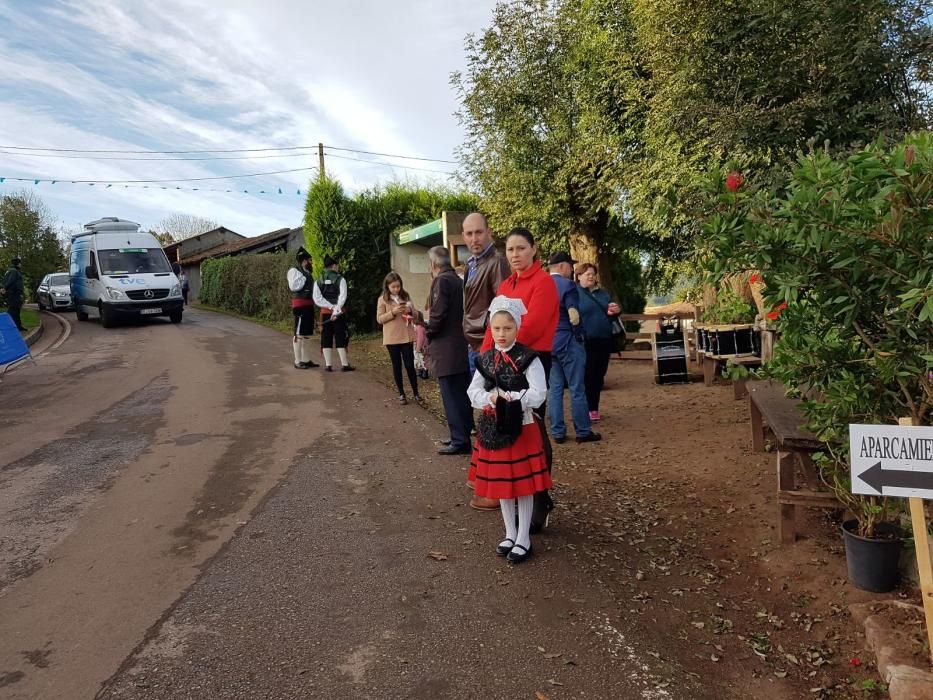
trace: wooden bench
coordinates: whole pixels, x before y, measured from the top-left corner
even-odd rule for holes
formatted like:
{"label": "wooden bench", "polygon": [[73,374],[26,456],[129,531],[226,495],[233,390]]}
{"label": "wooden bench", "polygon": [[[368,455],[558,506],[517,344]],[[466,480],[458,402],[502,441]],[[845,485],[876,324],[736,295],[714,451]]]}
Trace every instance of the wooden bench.
{"label": "wooden bench", "polygon": [[796,512],[798,507],[816,507],[838,509],[842,507],[832,492],[815,490],[798,490],[795,465],[799,465],[808,482],[817,485],[821,483],[818,472],[812,460],[812,453],[823,450],[825,445],[802,426],[804,418],[799,409],[800,401],[786,397],[784,385],[767,381],[749,381],[747,385],[751,423],[751,434],[753,451],[765,452],[765,424],[771,430],[776,442],[777,497],[779,510],[778,526],[781,543],[793,543],[796,539]]}

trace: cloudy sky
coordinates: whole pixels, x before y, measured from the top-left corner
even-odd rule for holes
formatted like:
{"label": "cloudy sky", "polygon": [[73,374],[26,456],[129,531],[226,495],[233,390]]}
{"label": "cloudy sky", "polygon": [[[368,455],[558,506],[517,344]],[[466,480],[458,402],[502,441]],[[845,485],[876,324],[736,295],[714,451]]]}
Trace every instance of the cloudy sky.
{"label": "cloudy sky", "polygon": [[[316,167],[317,150],[167,155],[100,153],[95,160],[70,152],[39,151],[34,149],[74,149],[106,151],[198,151],[329,145],[325,168],[350,190],[396,179],[444,180],[454,164],[368,155],[336,148],[452,160],[461,136],[448,74],[464,66],[464,37],[487,26],[496,0],[343,0],[339,2],[320,0],[162,0],[155,2],[104,0],[0,0],[0,163],[0,194],[27,188],[38,193],[64,227],[73,228],[102,216],[121,216],[151,227],[175,211],[207,217],[248,236],[301,223],[305,188],[314,170],[238,179],[152,184],[71,184],[72,180],[120,181],[204,178]],[[151,160],[158,158],[204,158],[253,156],[237,160]],[[348,157],[395,165],[361,163]]]}

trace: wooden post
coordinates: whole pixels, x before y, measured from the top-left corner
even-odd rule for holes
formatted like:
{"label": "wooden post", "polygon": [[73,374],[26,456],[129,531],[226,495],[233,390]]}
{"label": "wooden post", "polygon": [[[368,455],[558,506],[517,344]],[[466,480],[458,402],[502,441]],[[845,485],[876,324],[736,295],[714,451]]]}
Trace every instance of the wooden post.
{"label": "wooden post", "polygon": [[752,448],[754,452],[764,452],[764,431],[763,418],[759,409],[753,400],[751,394],[748,395],[749,403]]}
{"label": "wooden post", "polygon": [[319,179],[324,181],[325,177],[324,147],[324,145],[320,141],[318,145],[319,165]]}
{"label": "wooden post", "polygon": [[779,534],[781,542],[785,544],[796,542],[796,505],[781,503],[781,492],[796,491],[795,464],[793,453],[778,450],[776,462],[777,470],[777,493],[779,512]]}
{"label": "wooden post", "polygon": [[[931,660],[933,660],[933,567],[931,563],[926,516],[923,499],[915,497],[908,498],[911,517],[922,599],[925,616],[927,632],[931,653]],[[909,426],[914,425],[912,418],[901,418],[898,425]]]}
{"label": "wooden post", "polygon": [[713,385],[716,373],[717,365],[717,361],[709,357],[706,357],[703,365],[704,385],[708,387]]}

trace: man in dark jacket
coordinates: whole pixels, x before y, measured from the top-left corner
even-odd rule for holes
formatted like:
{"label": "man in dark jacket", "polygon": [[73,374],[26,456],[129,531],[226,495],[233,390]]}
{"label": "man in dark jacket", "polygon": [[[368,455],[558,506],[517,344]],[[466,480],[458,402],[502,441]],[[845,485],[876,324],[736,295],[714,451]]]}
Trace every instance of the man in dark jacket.
{"label": "man in dark jacket", "polygon": [[11,259],[11,266],[3,278],[2,287],[10,315],[16,326],[21,332],[26,330],[22,323],[20,314],[24,300],[24,283],[22,274],[20,270],[21,261],[19,257]]}
{"label": "man in dark jacket", "polygon": [[496,296],[499,284],[511,274],[510,265],[496,249],[491,231],[484,215],[477,213],[471,213],[464,220],[462,228],[464,242],[471,255],[465,265],[464,288],[464,309],[463,330],[470,347],[470,368],[472,373],[477,355],[484,340],[489,305]]}
{"label": "man in dark jacket", "polygon": [[450,444],[440,450],[438,454],[451,455],[471,453],[470,434],[473,426],[472,411],[467,393],[470,380],[468,369],[467,345],[463,332],[463,283],[452,267],[448,250],[442,246],[435,246],[428,251],[433,280],[429,297],[429,316],[425,329],[428,340],[427,359],[430,370],[438,380],[450,434]]}

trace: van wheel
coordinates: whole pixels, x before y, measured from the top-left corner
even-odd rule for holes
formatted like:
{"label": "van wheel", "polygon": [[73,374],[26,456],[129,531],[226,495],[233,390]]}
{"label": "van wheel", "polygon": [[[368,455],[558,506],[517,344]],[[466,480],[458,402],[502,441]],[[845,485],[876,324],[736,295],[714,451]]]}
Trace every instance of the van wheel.
{"label": "van wheel", "polygon": [[87,312],[82,311],[80,307],[76,307],[76,314],[77,320],[81,322],[88,321],[89,317]]}
{"label": "van wheel", "polygon": [[45,306],[42,302],[41,297],[37,299],[38,308],[40,311],[44,311],[46,307]]}
{"label": "van wheel", "polygon": [[174,324],[178,324],[182,321],[183,313],[180,309],[179,311],[173,312],[169,314],[170,321]]}
{"label": "van wheel", "polygon": [[112,328],[115,324],[112,312],[102,305],[100,305],[99,310],[101,322],[101,326],[104,328]]}

